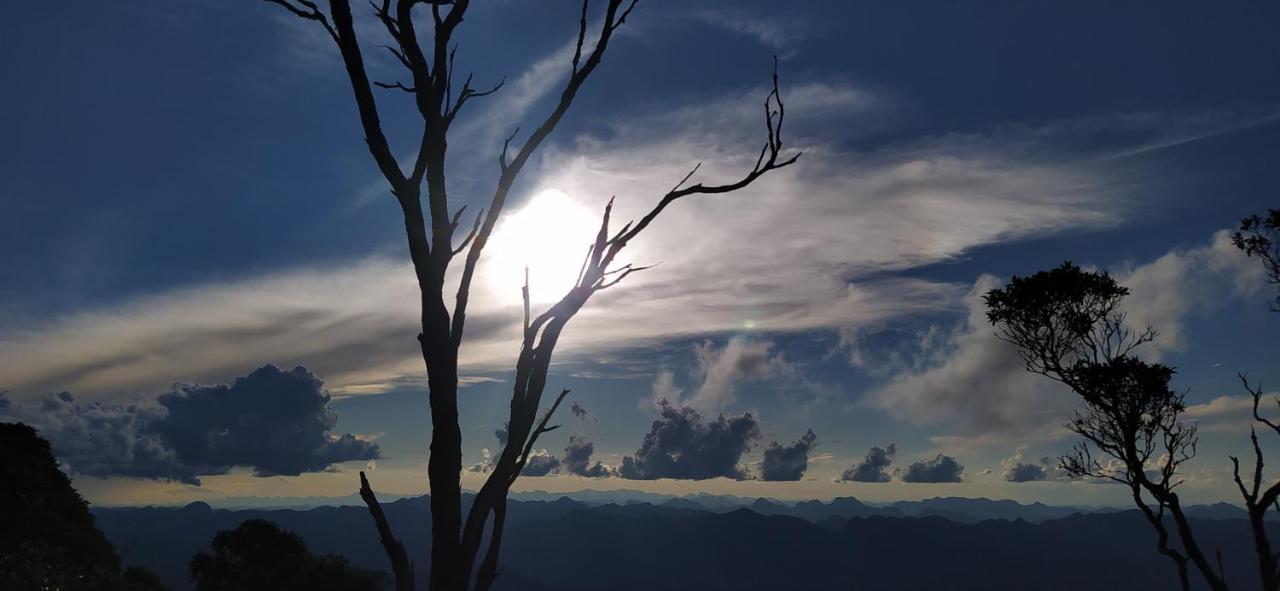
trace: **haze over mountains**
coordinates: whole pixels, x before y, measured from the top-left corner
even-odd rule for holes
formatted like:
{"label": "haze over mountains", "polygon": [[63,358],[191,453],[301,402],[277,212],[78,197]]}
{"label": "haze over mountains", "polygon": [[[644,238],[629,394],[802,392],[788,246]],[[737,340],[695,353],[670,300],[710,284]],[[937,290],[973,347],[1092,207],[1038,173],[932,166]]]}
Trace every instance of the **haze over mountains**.
{"label": "haze over mountains", "polygon": [[[585,491],[574,498],[542,492],[521,493],[510,504],[499,589],[549,590],[626,589],[1067,589],[1100,588],[1169,589],[1178,585],[1169,561],[1156,553],[1151,528],[1136,511],[1023,504],[1006,500],[942,498],[871,505],[847,496],[829,501],[788,502],[704,494],[678,498],[634,491]],[[95,511],[98,523],[128,563],[151,567],[176,589],[187,589],[186,563],[218,530],[231,529],[247,518],[265,518],[299,534],[317,552],[343,554],[359,567],[388,568],[366,508],[354,505],[285,509],[214,509],[203,502],[182,507],[100,508]],[[1223,565],[1235,588],[1249,589],[1252,561],[1247,524],[1237,507],[1221,504],[1194,508],[1205,545],[1221,553]],[[430,517],[426,497],[388,499],[384,508],[412,556],[426,557]]]}

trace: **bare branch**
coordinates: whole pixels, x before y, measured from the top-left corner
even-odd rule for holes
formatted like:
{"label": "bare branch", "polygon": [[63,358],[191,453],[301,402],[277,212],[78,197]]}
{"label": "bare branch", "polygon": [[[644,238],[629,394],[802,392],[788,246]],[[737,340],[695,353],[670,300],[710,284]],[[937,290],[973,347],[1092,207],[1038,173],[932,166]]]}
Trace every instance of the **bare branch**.
{"label": "bare branch", "polygon": [[388,83],[378,81],[374,81],[373,84],[379,88],[388,89],[398,89],[412,94],[416,92],[416,87],[407,86],[400,82]]}
{"label": "bare branch", "polygon": [[642,271],[653,268],[661,263],[655,263],[647,266],[633,267],[630,263],[620,268],[611,271],[607,271],[602,275],[606,276],[617,273],[621,273],[611,281],[605,282],[601,279],[594,287],[595,290],[600,291],[616,285],[632,273]]}
{"label": "bare branch", "polygon": [[411,64],[409,63],[407,59],[401,51],[394,47],[387,45],[383,45],[379,46],[387,50],[403,65],[407,68],[411,68]]}
{"label": "bare branch", "polygon": [[[467,236],[464,239],[457,247],[453,249],[452,254],[455,255],[459,253],[466,248],[469,243],[474,239],[478,231],[482,219],[484,215],[484,209],[482,208],[478,213],[471,229]],[[455,219],[453,223],[456,227],[457,220],[455,215]],[[460,215],[462,211],[461,208],[458,213]]]}
{"label": "bare branch", "polygon": [[498,159],[501,171],[505,173],[509,165],[508,164],[507,156],[510,144],[519,131],[518,127],[513,130],[513,131],[504,141],[503,146]]}
{"label": "bare branch", "polygon": [[583,0],[582,4],[579,29],[574,55],[571,62],[571,75],[576,75],[578,71],[578,67],[582,53],[582,49],[584,45],[587,28],[587,16],[589,4],[589,0]]}
{"label": "bare branch", "polygon": [[[481,254],[500,216],[509,192],[517,177],[531,156],[551,134],[565,115],[582,86],[602,60],[613,34],[618,27],[618,11],[623,0],[609,0],[601,27],[601,31],[593,49],[583,62],[580,51],[575,53],[573,71],[554,109],[522,145],[510,162],[506,162],[506,156],[500,156],[501,174],[489,207],[487,216],[468,251],[456,298],[451,333],[456,345],[461,343],[471,283]],[[580,22],[580,37],[584,38],[583,27]]]}
{"label": "bare branch", "polygon": [[[616,254],[649,225],[665,208],[678,199],[694,194],[720,194],[732,192],[744,188],[768,172],[791,165],[802,155],[798,152],[788,157],[780,158],[783,145],[782,136],[782,126],[784,109],[779,88],[777,69],[777,58],[775,57],[772,78],[773,88],[766,98],[766,122],[767,140],[754,166],[747,174],[737,181],[721,185],[704,185],[700,183],[680,189],[701,166],[696,166],[644,216],[637,222],[611,240],[610,252],[605,257],[606,263],[611,261]],[[771,110],[770,104],[776,104],[776,110]]]}
{"label": "bare branch", "polygon": [[339,36],[324,13],[320,10],[314,2],[307,0],[263,0],[266,2],[284,7],[288,11],[301,18],[318,22],[328,33],[335,43],[339,41]]}
{"label": "bare branch", "polygon": [[[564,399],[570,391],[569,389],[563,389],[561,393],[556,398],[551,407],[546,410],[541,420],[537,426],[531,433],[522,452],[521,457],[518,463],[519,468],[523,469],[539,436],[544,433],[557,429],[558,425],[548,427],[548,423]],[[510,477],[512,483],[518,475],[520,470],[516,470]]]}
{"label": "bare branch", "polygon": [[504,76],[497,84],[487,90],[479,91],[472,89],[470,85],[472,77],[469,75],[463,86],[456,104],[449,110],[445,120],[452,123],[466,102],[473,98],[484,97],[495,93],[504,86],[506,80]]}
{"label": "bare branch", "polygon": [[359,473],[361,486],[359,492],[374,519],[382,545],[392,565],[395,581],[396,591],[413,591],[413,566],[409,560],[403,544],[394,535],[379,502],[371,488],[364,472]]}
{"label": "bare branch", "polygon": [[[1256,388],[1250,384],[1245,374],[1237,374],[1247,392],[1250,394],[1253,400],[1252,409],[1253,416],[1256,421],[1265,425],[1280,435],[1280,424],[1277,424],[1262,416],[1259,410],[1260,403],[1264,394],[1261,383]],[[1280,399],[1276,402],[1280,405]]]}
{"label": "bare branch", "polygon": [[612,28],[615,29],[620,28],[625,23],[626,19],[635,7],[638,0],[632,0],[626,9],[620,14]]}

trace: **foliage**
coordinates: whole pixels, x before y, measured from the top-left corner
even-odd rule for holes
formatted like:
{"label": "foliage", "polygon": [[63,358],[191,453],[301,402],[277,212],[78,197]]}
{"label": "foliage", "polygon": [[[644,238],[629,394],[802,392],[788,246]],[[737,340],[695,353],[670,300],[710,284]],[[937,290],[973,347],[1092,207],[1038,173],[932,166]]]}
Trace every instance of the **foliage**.
{"label": "foliage", "polygon": [[244,521],[235,529],[218,532],[210,543],[210,551],[197,553],[189,564],[190,576],[199,591],[270,591],[293,588],[321,591],[376,591],[386,588],[389,580],[385,573],[353,567],[344,557],[333,555],[314,556],[307,548],[301,537],[265,520],[253,519]]}
{"label": "foliage", "polygon": [[[1270,209],[1265,217],[1256,215],[1245,218],[1241,221],[1239,230],[1232,235],[1233,244],[1248,256],[1259,258],[1263,264],[1270,282],[1280,288],[1280,209]],[[1280,292],[1278,292],[1272,309],[1280,310]]]}
{"label": "foliage", "polygon": [[5,524],[0,529],[0,588],[8,590],[143,590],[164,588],[156,576],[140,568],[131,568],[122,574],[116,551],[96,525],[87,503],[73,488],[69,479],[59,468],[47,441],[38,435],[34,428],[20,423],[0,423],[0,523]]}
{"label": "foliage", "polygon": [[[1179,416],[1185,409],[1184,396],[1170,387],[1174,368],[1136,358],[1134,351],[1157,335],[1151,327],[1135,331],[1127,325],[1121,304],[1129,292],[1106,272],[1086,271],[1067,261],[1056,268],[1026,277],[1014,277],[1007,285],[987,293],[988,320],[996,327],[996,336],[1017,346],[1027,369],[1063,383],[1079,396],[1083,403],[1067,427],[1083,438],[1072,453],[1060,459],[1061,467],[1071,476],[1113,480],[1129,487],[1134,502],[1158,534],[1158,550],[1176,563],[1183,588],[1188,588],[1187,564],[1193,564],[1213,589],[1225,589],[1220,573],[1216,573],[1196,542],[1176,491],[1179,467],[1195,455],[1197,438],[1195,426],[1182,423]],[[1175,521],[1180,545],[1172,544],[1165,518],[1167,512]]]}

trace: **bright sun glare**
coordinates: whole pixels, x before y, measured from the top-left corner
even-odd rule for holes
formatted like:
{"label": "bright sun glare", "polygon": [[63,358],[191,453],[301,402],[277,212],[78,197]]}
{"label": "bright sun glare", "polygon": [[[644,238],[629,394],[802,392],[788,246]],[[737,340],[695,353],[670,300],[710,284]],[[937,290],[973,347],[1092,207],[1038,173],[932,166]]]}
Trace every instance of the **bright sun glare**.
{"label": "bright sun glare", "polygon": [[587,249],[599,224],[599,216],[558,190],[550,189],[539,193],[523,208],[506,216],[493,235],[489,252],[493,257],[488,265],[487,278],[499,293],[518,299],[526,265],[529,270],[531,301],[543,303],[557,301],[574,284]]}

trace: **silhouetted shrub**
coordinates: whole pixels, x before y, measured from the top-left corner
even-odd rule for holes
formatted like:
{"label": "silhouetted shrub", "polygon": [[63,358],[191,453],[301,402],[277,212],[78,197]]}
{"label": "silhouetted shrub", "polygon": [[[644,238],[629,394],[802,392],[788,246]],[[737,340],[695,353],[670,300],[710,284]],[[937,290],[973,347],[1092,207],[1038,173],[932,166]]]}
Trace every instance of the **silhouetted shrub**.
{"label": "silhouetted shrub", "polygon": [[136,590],[165,589],[154,574],[139,568],[131,568],[122,575],[118,557],[113,547],[97,527],[85,501],[73,488],[69,479],[59,468],[48,443],[30,426],[18,423],[0,423],[0,524],[0,589],[15,591],[36,590]]}
{"label": "silhouetted shrub", "polygon": [[253,519],[244,521],[236,529],[219,531],[211,541],[210,551],[197,553],[189,564],[190,576],[199,591],[263,591],[294,588],[315,591],[377,591],[385,588],[390,580],[385,573],[351,566],[345,557],[334,555],[316,556],[310,553],[301,537],[265,520]]}

